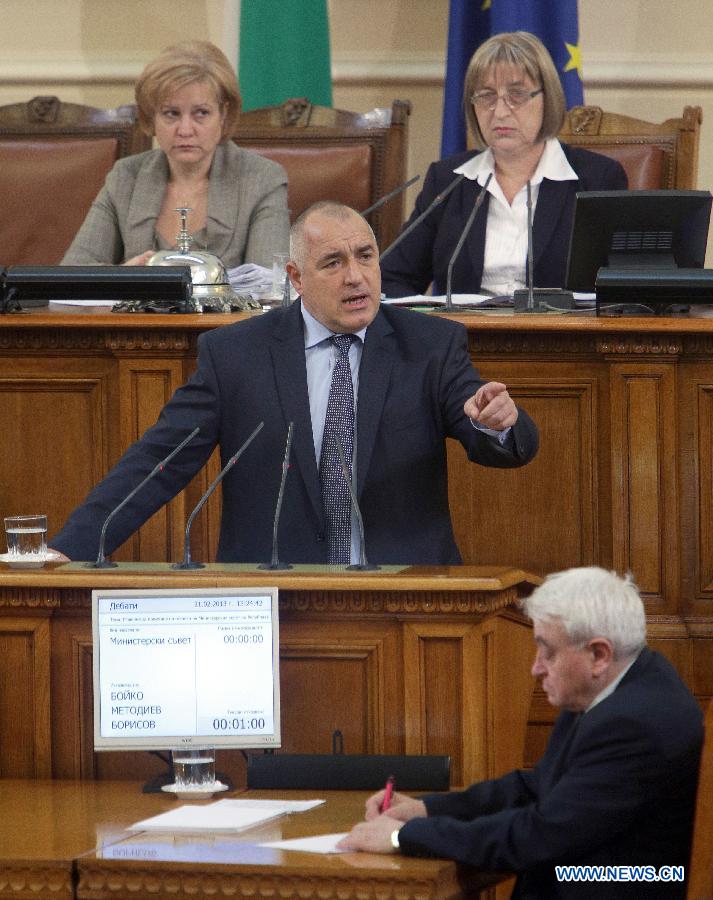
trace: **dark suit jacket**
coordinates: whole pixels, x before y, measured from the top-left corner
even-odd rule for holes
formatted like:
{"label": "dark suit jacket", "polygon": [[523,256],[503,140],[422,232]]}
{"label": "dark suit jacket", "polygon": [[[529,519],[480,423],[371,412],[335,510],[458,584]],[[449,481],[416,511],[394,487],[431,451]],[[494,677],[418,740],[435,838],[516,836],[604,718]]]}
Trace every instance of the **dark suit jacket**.
{"label": "dark suit jacket", "polygon": [[542,900],[557,898],[684,897],[685,883],[556,883],[555,864],[611,865],[688,865],[699,761],[703,735],[701,710],[669,662],[645,648],[612,695],[578,719],[570,712],[560,714],[544,755],[532,771],[517,771],[457,793],[424,797],[429,815],[405,824],[398,835],[403,852],[447,857],[488,869],[521,872],[514,896]]}
{"label": "dark suit jacket", "polygon": [[[561,144],[567,158],[579,180],[561,181],[542,180],[533,222],[533,246],[534,286],[539,287],[565,287],[567,260],[574,209],[575,193],[582,191],[627,189],[627,177],[620,164],[600,154]],[[433,294],[445,294],[447,267],[481,187],[476,181],[465,178],[440,205],[435,208],[394,251],[387,255],[382,262],[382,289],[387,297],[409,296],[423,293],[433,280]],[[487,195],[452,271],[452,293],[473,293],[479,291],[483,272],[487,214],[490,195]],[[477,154],[466,152],[431,164],[411,217],[404,227],[425,210],[435,197],[454,180],[453,170]]]}
{"label": "dark suit jacket", "polygon": [[[223,511],[218,557],[221,561],[260,562],[270,558],[273,513],[279,484],[288,422],[295,422],[292,464],[287,480],[279,532],[281,558],[289,562],[326,563],[325,527],[309,409],[302,317],[299,304],[212,331],[199,338],[198,370],[165,407],[157,424],[143,436],[74,513],[50,545],[75,559],[96,558],[99,528],[110,510],[197,424],[201,434],[112,521],[107,534],[107,552],[111,552],[188,482],[219,443],[224,465],[261,420],[266,426],[223,481]],[[537,429],[522,410],[506,446],[473,428],[461,408],[481,383],[469,360],[465,329],[453,322],[384,306],[366,332],[359,375],[356,454],[357,491],[364,520],[368,558],[375,563],[458,563],[460,558],[453,535],[448,505],[445,436],[454,437],[464,445],[471,459],[488,466],[513,467],[527,463],[537,451]]]}

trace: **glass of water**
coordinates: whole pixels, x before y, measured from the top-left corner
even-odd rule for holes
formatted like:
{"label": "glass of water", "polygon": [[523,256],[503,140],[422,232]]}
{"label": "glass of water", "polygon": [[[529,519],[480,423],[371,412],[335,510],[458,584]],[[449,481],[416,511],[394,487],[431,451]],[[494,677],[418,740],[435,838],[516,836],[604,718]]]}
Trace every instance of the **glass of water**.
{"label": "glass of water", "polygon": [[8,555],[12,557],[33,557],[39,559],[44,559],[46,555],[47,515],[33,515],[31,516],[19,516],[5,517],[4,521]]}
{"label": "glass of water", "polygon": [[173,751],[174,785],[175,790],[181,792],[204,791],[215,786],[215,750],[211,748],[203,748],[193,749],[177,749]]}

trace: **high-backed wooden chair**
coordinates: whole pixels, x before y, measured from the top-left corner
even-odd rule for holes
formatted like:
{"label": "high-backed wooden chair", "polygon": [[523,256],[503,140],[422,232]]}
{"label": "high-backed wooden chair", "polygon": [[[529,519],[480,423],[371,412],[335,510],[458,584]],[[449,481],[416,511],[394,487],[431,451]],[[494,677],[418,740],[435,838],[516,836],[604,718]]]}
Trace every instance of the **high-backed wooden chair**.
{"label": "high-backed wooden chair", "polygon": [[705,734],[700,769],[693,837],[691,861],[686,873],[688,882],[687,893],[688,900],[710,900],[713,896],[713,699],[708,704],[705,720]]}
{"label": "high-backed wooden chair", "polygon": [[138,126],[135,107],[129,105],[107,110],[62,102],[56,96],[34,97],[30,102],[0,106],[0,264],[6,266],[21,264],[58,264],[82,223],[93,200],[103,184],[106,175],[118,158],[150,148],[152,139],[143,133]]}
{"label": "high-backed wooden chair", "polygon": [[692,189],[696,187],[698,172],[698,155],[702,114],[701,107],[685,107],[681,118],[669,119],[658,125],[619,114],[605,112],[598,106],[577,106],[568,111],[564,126],[559,136],[566,143],[587,148],[618,160],[627,172],[630,189]]}
{"label": "high-backed wooden chair", "polygon": [[[295,98],[275,107],[267,107],[242,113],[234,140],[242,147],[259,153],[282,164],[288,172],[288,195],[292,221],[313,202],[323,199],[333,199],[363,210],[406,180],[406,161],[409,102],[396,100],[391,107],[362,114],[313,105],[305,98]],[[403,220],[404,198],[401,194],[373,213],[369,219],[381,246],[388,244],[397,234]]]}

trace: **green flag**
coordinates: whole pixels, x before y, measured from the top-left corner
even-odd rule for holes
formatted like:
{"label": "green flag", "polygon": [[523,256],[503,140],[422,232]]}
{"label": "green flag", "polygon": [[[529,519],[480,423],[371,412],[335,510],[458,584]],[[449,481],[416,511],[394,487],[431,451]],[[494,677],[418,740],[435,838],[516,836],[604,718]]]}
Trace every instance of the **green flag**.
{"label": "green flag", "polygon": [[332,97],[327,0],[242,0],[240,15],[239,79],[244,108],[249,109],[278,104],[291,97],[305,97],[314,104],[332,106]]}

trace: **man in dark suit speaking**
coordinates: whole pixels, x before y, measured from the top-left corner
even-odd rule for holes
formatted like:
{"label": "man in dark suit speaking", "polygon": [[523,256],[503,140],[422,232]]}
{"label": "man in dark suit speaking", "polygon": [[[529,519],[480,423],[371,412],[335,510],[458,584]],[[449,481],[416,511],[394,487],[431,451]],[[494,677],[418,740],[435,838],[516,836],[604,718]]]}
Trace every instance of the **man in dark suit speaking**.
{"label": "man in dark suit speaking", "polygon": [[459,792],[436,794],[417,800],[395,793],[389,810],[380,815],[383,790],[367,802],[367,822],[357,825],[341,845],[348,849],[446,857],[487,870],[516,872],[520,875],[513,897],[546,900],[557,898],[684,898],[687,890],[683,876],[689,859],[699,761],[703,735],[701,710],[673,667],[660,655],[647,649],[644,605],[632,581],[593,567],[569,570],[549,577],[524,604],[533,624],[536,652],[532,673],[539,678],[550,703],[562,709],[543,757],[532,770],[518,770]]}
{"label": "man in dark suit speaking", "polygon": [[473,461],[497,468],[526,464],[537,452],[537,429],[527,415],[516,407],[503,384],[481,382],[468,357],[465,329],[452,322],[381,305],[378,248],[368,223],[349,207],[323,202],[306,211],[293,226],[288,273],[302,300],[289,307],[209,332],[199,338],[197,371],[173,396],[155,424],[132,446],[51,541],[52,546],[72,559],[91,559],[97,555],[99,530],[108,513],[197,425],[201,433],[111,521],[105,549],[110,554],[196,474],[219,443],[223,466],[261,421],[265,426],[224,480],[218,560],[225,562],[259,562],[270,558],[273,518],[288,423],[294,422],[292,465],[287,478],[279,534],[280,557],[294,563],[345,563],[358,557],[358,543],[348,502],[345,522],[344,475],[334,463],[335,428],[348,458],[364,522],[367,555],[372,563],[452,564],[460,562],[448,508],[445,437],[458,438]]}

